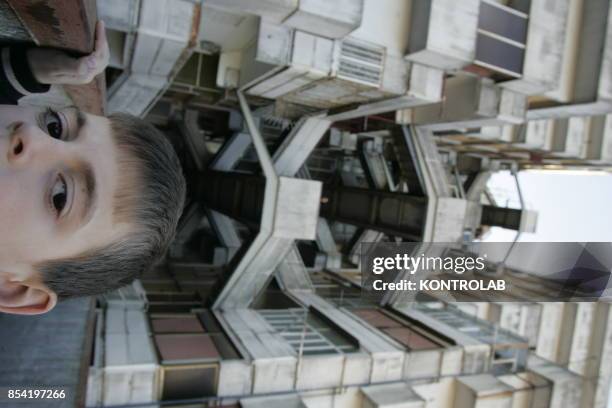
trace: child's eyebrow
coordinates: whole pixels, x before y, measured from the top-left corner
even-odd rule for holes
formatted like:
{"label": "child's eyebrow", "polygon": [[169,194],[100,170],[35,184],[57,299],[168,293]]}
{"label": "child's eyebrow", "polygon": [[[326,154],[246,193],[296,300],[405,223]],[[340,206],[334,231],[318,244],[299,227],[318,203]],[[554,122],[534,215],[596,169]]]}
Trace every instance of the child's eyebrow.
{"label": "child's eyebrow", "polygon": [[74,110],[75,114],[77,127],[75,133],[75,135],[73,139],[76,140],[79,136],[81,134],[81,130],[86,126],[87,120],[85,115],[79,108],[75,106],[71,106],[70,108]]}
{"label": "child's eyebrow", "polygon": [[82,218],[84,223],[88,221],[93,213],[94,204],[94,200],[96,193],[96,179],[94,176],[93,170],[89,164],[90,163],[82,163],[83,178],[85,181],[85,202],[83,206],[84,208],[83,214],[84,214]]}
{"label": "child's eyebrow", "polygon": [[82,129],[86,126],[87,122],[86,115],[76,106],[72,105],[64,108],[73,112],[70,116],[71,116],[75,119],[76,123],[76,129],[71,130],[67,139],[67,141],[74,141],[78,139],[81,133]]}
{"label": "child's eyebrow", "polygon": [[93,214],[94,204],[96,196],[96,182],[93,170],[90,164],[82,161],[77,164],[76,170],[78,173],[81,180],[83,180],[85,189],[85,196],[81,214],[80,215],[81,223],[82,225],[87,223]]}
{"label": "child's eyebrow", "polygon": [[[81,225],[86,224],[92,216],[94,205],[96,189],[96,181],[93,169],[90,164],[84,161],[78,161],[75,170],[84,184],[85,190],[85,197],[81,213],[79,215]],[[76,123],[77,127],[71,140],[72,141],[78,139],[81,134],[83,129],[87,124],[87,120],[86,116],[78,107],[73,105],[68,108],[74,111],[74,115],[76,119]]]}

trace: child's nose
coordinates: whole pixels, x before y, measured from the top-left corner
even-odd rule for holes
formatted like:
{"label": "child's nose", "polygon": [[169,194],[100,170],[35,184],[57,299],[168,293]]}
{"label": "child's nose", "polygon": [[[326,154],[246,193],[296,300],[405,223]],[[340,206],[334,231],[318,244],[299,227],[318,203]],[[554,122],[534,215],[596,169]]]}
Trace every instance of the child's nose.
{"label": "child's nose", "polygon": [[9,163],[16,163],[23,160],[25,155],[25,147],[23,139],[19,135],[13,134],[10,145],[8,153],[8,159]]}
{"label": "child's nose", "polygon": [[25,163],[32,159],[36,151],[41,150],[36,147],[43,141],[37,142],[38,139],[43,139],[38,137],[34,134],[38,128],[23,122],[17,122],[10,125],[9,129],[11,132],[9,148],[7,154],[8,162],[14,164]]}

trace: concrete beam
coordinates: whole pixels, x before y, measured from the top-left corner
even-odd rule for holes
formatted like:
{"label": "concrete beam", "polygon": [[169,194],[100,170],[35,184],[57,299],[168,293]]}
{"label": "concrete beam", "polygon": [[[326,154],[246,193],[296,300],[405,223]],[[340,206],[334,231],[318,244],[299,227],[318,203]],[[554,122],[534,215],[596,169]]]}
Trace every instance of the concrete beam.
{"label": "concrete beam", "polygon": [[503,82],[500,86],[528,95],[540,94],[558,88],[561,78],[563,49],[565,45],[563,40],[567,26],[569,0],[561,0],[548,4],[536,1],[530,2],[528,25],[528,32],[521,78]]}
{"label": "concrete beam", "polygon": [[[237,178],[233,188],[241,188],[243,197],[237,203],[232,195],[224,194],[209,188],[203,190],[212,206],[230,215],[243,216],[244,220],[258,223],[259,232],[233,272],[230,278],[215,302],[214,309],[247,308],[264,288],[270,276],[275,272],[282,261],[292,249],[294,239],[307,239],[311,240],[315,238],[321,192],[321,182],[283,177],[279,177],[279,173],[294,175],[304,163],[310,151],[299,150],[298,155],[303,155],[300,163],[290,160],[289,153],[296,154],[294,150],[297,144],[302,145],[311,143],[304,137],[310,135],[299,127],[290,139],[299,142],[287,143],[280,150],[284,151],[281,170],[277,170],[278,160],[272,160],[256,125],[243,93],[239,90],[238,94],[243,114],[265,177],[264,183],[241,183]],[[318,128],[321,136],[329,125],[328,121],[315,119],[310,124]],[[256,208],[244,206],[244,197],[250,197],[250,202]],[[215,172],[222,178],[228,175],[223,172]]]}
{"label": "concrete beam", "polygon": [[250,0],[205,0],[204,5],[233,13],[241,14],[245,13],[259,15],[264,19],[276,23],[280,23],[298,8],[298,0],[265,0],[254,2]]}
{"label": "concrete beam", "polygon": [[390,98],[379,101],[361,104],[356,107],[347,109],[343,108],[336,110],[330,110],[328,113],[328,118],[334,121],[341,121],[393,111],[406,112],[411,108],[431,104],[438,102],[442,99],[442,95],[444,79],[444,70],[416,63],[411,63],[408,90],[404,95]]}
{"label": "concrete beam", "polygon": [[221,151],[216,155],[211,166],[212,170],[227,171],[232,171],[240,159],[252,143],[250,136],[248,133],[241,132],[233,134],[229,140],[221,147]]}
{"label": "concrete beam", "polygon": [[301,119],[292,130],[275,153],[273,157],[274,167],[277,173],[281,175],[293,177],[304,164],[310,154],[314,149],[330,126],[333,121],[324,117],[318,116]]}
{"label": "concrete beam", "polygon": [[145,116],[170,84],[184,62],[190,57],[198,37],[201,6],[192,2],[181,0],[161,0],[157,1],[141,1],[137,27],[132,28],[136,34],[130,50],[131,56],[129,67],[120,78],[115,81],[109,92],[109,112],[126,112],[139,117]]}
{"label": "concrete beam", "polygon": [[185,112],[183,121],[178,124],[187,146],[196,165],[198,171],[202,171],[205,167],[207,159],[210,159],[208,150],[207,149],[204,140],[201,135],[198,123],[198,111],[191,109],[185,110]]}
{"label": "concrete beam", "polygon": [[227,262],[229,263],[233,257],[242,245],[242,241],[234,224],[232,219],[221,213],[213,210],[207,212],[208,219],[210,223],[222,244],[227,250]]}
{"label": "concrete beam", "polygon": [[550,408],[560,408],[579,407],[581,398],[582,391],[581,387],[584,380],[578,375],[571,372],[565,368],[533,355],[529,357],[528,364],[529,371],[533,372],[543,377],[552,384],[552,392],[550,396],[549,405]]}
{"label": "concrete beam", "polygon": [[471,63],[475,56],[479,6],[480,2],[471,0],[458,3],[448,0],[430,0],[417,2],[413,6],[410,28],[410,41],[407,59],[427,65],[439,67],[447,70],[460,69]]}
{"label": "concrete beam", "polygon": [[298,249],[294,243],[291,248],[278,267],[277,279],[279,279],[281,286],[284,290],[292,290],[313,291],[314,288],[308,272],[304,264]]}
{"label": "concrete beam", "polygon": [[480,198],[487,188],[487,184],[489,180],[493,173],[492,171],[482,171],[477,174],[475,179],[466,193],[466,198],[470,201],[480,202]]}
{"label": "concrete beam", "polygon": [[316,239],[319,247],[326,255],[326,268],[330,270],[336,270],[340,269],[342,261],[342,254],[339,252],[332,234],[329,224],[325,219],[320,217],[317,226],[317,234]]}
{"label": "concrete beam", "polygon": [[411,123],[435,131],[449,130],[489,126],[500,126],[506,124],[519,124],[524,122],[527,106],[526,96],[511,90],[501,88],[488,78],[482,78],[466,75],[458,75],[446,80],[444,90],[445,99],[441,102],[413,109],[409,114],[398,114],[397,118],[403,123]]}

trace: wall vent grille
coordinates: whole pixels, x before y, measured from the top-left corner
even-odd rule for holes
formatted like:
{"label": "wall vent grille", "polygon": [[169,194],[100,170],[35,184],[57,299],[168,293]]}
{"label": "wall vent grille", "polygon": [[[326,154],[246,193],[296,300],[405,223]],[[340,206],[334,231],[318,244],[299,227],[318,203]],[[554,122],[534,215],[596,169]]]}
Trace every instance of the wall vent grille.
{"label": "wall vent grille", "polygon": [[342,41],[340,49],[340,57],[338,69],[338,77],[376,87],[380,85],[382,78],[384,66],[384,57],[385,51],[384,47],[377,46],[349,39]]}

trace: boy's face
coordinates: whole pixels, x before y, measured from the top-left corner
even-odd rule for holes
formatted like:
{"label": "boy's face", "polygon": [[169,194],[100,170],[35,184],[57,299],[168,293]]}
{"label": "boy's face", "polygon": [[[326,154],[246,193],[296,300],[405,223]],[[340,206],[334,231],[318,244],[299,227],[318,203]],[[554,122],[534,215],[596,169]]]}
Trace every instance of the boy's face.
{"label": "boy's face", "polygon": [[54,294],[47,289],[34,269],[35,265],[46,261],[74,257],[92,249],[104,246],[125,235],[129,230],[127,225],[115,223],[112,216],[113,199],[118,181],[117,156],[108,119],[80,113],[76,108],[68,108],[55,112],[38,109],[0,105],[0,311],[16,313],[42,313],[53,307],[56,300]]}

